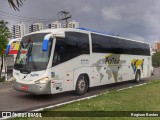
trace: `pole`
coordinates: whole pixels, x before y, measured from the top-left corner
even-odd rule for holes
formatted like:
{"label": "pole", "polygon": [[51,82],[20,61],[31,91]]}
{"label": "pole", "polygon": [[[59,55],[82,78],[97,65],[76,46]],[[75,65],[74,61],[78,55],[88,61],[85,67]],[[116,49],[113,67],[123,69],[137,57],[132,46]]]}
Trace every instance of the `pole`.
{"label": "pole", "polygon": [[57,15],[61,14],[60,15],[64,17],[60,18],[58,19],[60,20],[65,20],[65,27],[68,28],[68,19],[72,17],[70,13],[71,12],[64,11],[60,11]]}

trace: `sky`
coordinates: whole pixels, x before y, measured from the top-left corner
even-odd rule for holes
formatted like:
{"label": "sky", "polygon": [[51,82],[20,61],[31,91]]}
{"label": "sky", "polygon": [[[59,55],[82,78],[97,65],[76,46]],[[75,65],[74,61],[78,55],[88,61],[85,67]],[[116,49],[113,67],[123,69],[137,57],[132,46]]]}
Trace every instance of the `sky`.
{"label": "sky", "polygon": [[[35,20],[45,19],[44,26],[50,23],[58,18],[57,15],[58,12],[64,10],[68,11],[73,17],[69,20],[74,20],[78,21],[81,27],[92,29],[97,31],[109,33],[113,33],[120,36],[141,41],[149,42],[153,45],[154,41],[160,41],[160,0],[25,0],[23,5],[20,9],[20,11],[14,11],[14,9],[9,6],[7,0],[0,0],[0,19],[4,19],[9,22],[10,26],[14,24],[17,24],[21,21],[25,21],[26,29],[28,29],[28,25],[33,24]],[[34,18],[34,21],[28,21],[28,18]],[[23,16],[23,20],[22,18],[16,16]]]}

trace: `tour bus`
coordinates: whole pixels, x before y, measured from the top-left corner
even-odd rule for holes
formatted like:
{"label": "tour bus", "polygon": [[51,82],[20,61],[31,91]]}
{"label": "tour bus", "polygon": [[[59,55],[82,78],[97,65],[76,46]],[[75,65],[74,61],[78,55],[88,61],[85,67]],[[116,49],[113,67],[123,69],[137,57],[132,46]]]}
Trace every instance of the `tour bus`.
{"label": "tour bus", "polygon": [[12,55],[17,55],[20,44],[21,38],[17,38],[10,40],[7,46],[6,53]]}
{"label": "tour bus", "polygon": [[15,38],[17,39],[13,39],[9,40],[9,42],[7,46],[9,48],[5,49],[8,51],[6,51],[8,55],[5,57],[6,73],[7,75],[6,80],[11,80],[13,75],[12,76],[13,70],[14,62],[17,54],[18,52],[19,47],[21,38]]}
{"label": "tour bus", "polygon": [[151,63],[150,44],[143,42],[133,40],[107,34],[89,30],[82,28],[61,28],[57,29],[48,29],[35,32],[26,35],[22,37],[19,50],[16,58],[13,71],[13,75],[15,79],[12,84],[14,89],[18,91],[28,92],[35,94],[53,94],[68,91],[75,91],[79,95],[85,94],[90,87],[91,87],[109,84],[132,80],[134,79],[137,83],[142,78],[150,76],[151,72]]}

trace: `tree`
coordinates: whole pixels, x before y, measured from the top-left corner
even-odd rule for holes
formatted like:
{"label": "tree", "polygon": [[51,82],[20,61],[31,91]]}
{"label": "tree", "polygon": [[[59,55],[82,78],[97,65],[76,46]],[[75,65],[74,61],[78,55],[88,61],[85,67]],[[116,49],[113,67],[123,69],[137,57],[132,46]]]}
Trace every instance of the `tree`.
{"label": "tree", "polygon": [[6,49],[6,46],[8,42],[7,39],[10,38],[11,34],[9,31],[9,30],[8,26],[7,28],[8,22],[4,21],[5,20],[0,20],[0,54],[2,59],[2,63],[0,67],[0,76],[1,78],[2,69],[4,62],[3,64],[4,53],[1,51],[5,51],[3,50]]}
{"label": "tree", "polygon": [[157,52],[152,55],[152,63],[154,67],[160,67],[160,52],[157,51]]}
{"label": "tree", "polygon": [[8,0],[8,4],[9,3],[11,7],[13,7],[15,11],[18,10],[19,12],[19,7],[22,7],[23,3],[25,0]]}
{"label": "tree", "polygon": [[11,34],[8,27],[7,28],[8,22],[4,21],[5,20],[0,20],[0,51],[4,50],[6,47],[7,43],[7,39],[10,38]]}

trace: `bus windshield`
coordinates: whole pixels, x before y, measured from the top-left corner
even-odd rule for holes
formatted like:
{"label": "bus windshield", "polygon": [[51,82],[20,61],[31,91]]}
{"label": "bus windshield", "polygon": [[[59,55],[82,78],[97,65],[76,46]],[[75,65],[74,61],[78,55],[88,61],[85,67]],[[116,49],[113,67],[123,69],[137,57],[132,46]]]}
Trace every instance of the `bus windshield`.
{"label": "bus windshield", "polygon": [[48,49],[49,47],[48,51],[42,51],[42,46],[43,40],[46,34],[49,34],[47,33],[40,33],[38,34],[34,34],[27,36],[23,37],[21,42],[19,51],[18,52],[14,66],[14,69],[19,70],[27,70],[31,72],[32,71],[36,71],[45,70],[47,67],[49,61],[51,49],[52,39],[49,40]]}

